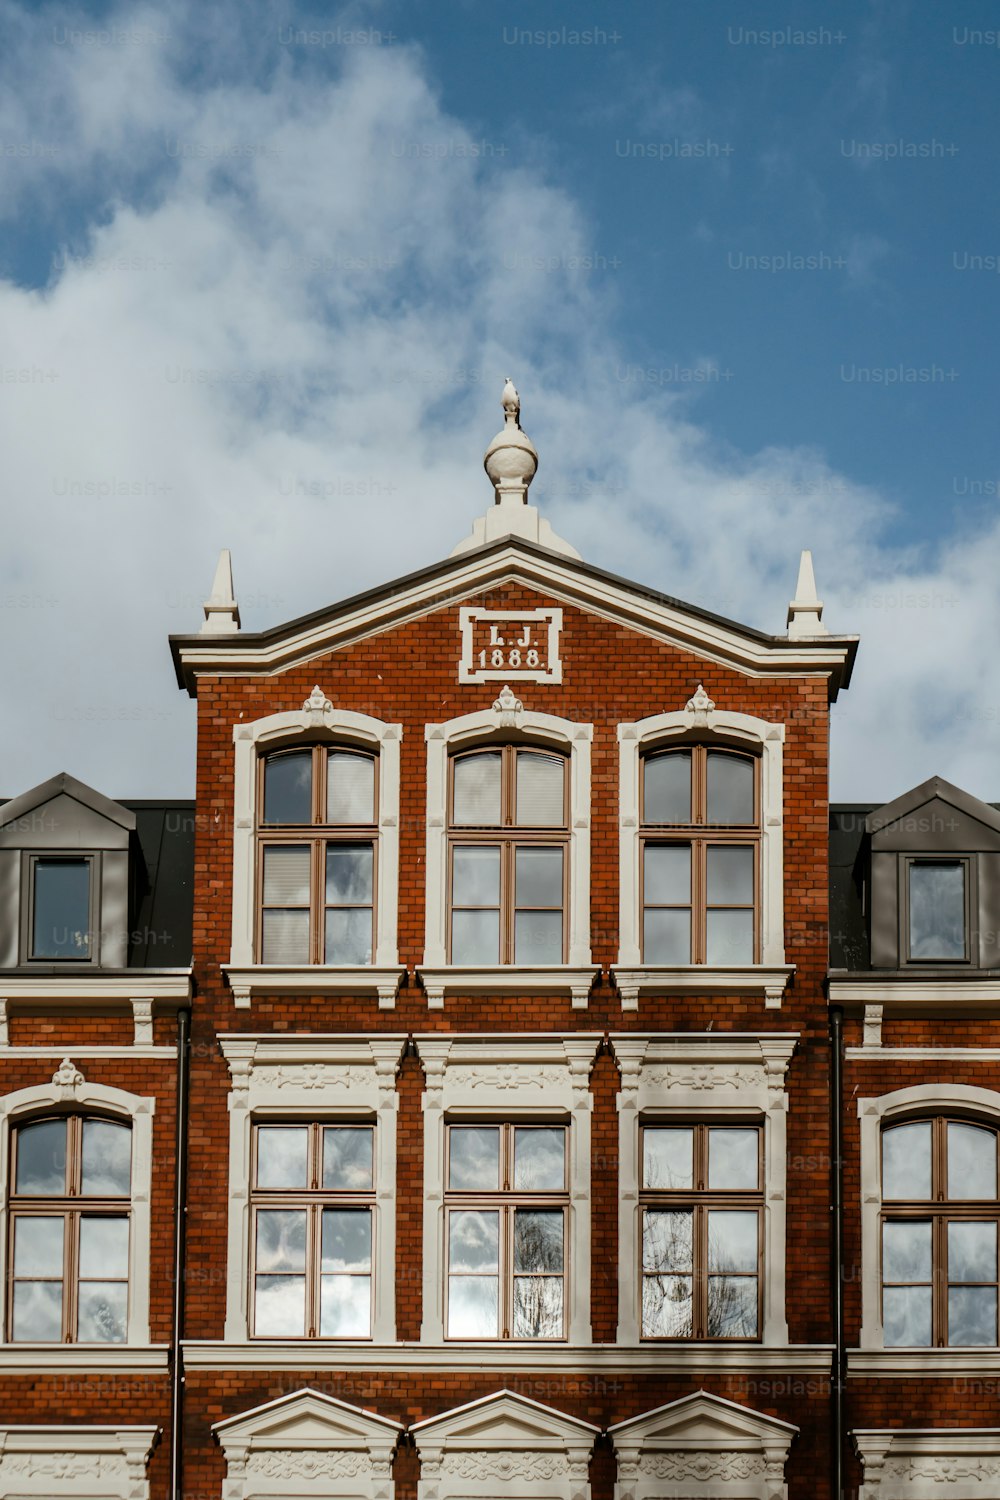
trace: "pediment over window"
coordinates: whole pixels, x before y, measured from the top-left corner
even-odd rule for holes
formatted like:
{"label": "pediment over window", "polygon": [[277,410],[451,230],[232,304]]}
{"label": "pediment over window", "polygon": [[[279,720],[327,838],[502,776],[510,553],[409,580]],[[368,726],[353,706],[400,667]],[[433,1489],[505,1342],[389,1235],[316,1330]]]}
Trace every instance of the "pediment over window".
{"label": "pediment over window", "polygon": [[609,1428],[618,1460],[618,1500],[649,1500],[664,1493],[664,1483],[681,1484],[684,1495],[711,1497],[731,1493],[757,1500],[783,1500],[787,1492],[784,1479],[787,1454],[798,1429],[789,1424],[711,1394],[701,1391]]}
{"label": "pediment over window", "polygon": [[589,1500],[589,1460],[599,1427],[506,1390],[421,1422],[411,1428],[421,1461],[420,1500],[447,1500],[448,1496],[485,1497],[507,1492],[521,1496],[555,1497],[559,1500]]}
{"label": "pediment over window", "polygon": [[310,1494],[334,1496],[341,1500],[390,1500],[393,1490],[391,1467],[401,1423],[306,1388],[214,1425],[213,1429],[226,1456],[227,1472],[224,1500],[247,1500],[258,1495],[301,1495],[306,1484]]}

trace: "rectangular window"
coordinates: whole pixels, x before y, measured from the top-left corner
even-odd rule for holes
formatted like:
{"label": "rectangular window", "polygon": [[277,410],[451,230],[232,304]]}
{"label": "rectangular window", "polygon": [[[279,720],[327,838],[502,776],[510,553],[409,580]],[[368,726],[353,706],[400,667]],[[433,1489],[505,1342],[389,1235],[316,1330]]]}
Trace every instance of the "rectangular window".
{"label": "rectangular window", "polygon": [[908,959],[915,962],[960,962],[968,959],[968,860],[924,860],[907,861]]}
{"label": "rectangular window", "polygon": [[543,1124],[455,1124],[448,1125],[446,1193],[447,1239],[447,1337],[455,1339],[559,1339],[565,1336],[566,1219],[568,1202],[565,1125]]}
{"label": "rectangular window", "polygon": [[314,1124],[257,1124],[254,1129],[253,1223],[253,1332],[255,1337],[370,1339],[372,1322],[374,1206],[374,1127],[366,1124]]}
{"label": "rectangular window", "polygon": [[685,1124],[668,1126],[650,1123],[642,1127],[641,1207],[643,1228],[641,1254],[641,1325],[643,1338],[750,1339],[758,1337],[760,1325],[759,1298],[763,1201],[761,1153],[763,1133],[758,1125]]}
{"label": "rectangular window", "polygon": [[92,894],[93,858],[88,856],[32,856],[30,864],[30,959],[54,962],[89,961],[94,957]]}

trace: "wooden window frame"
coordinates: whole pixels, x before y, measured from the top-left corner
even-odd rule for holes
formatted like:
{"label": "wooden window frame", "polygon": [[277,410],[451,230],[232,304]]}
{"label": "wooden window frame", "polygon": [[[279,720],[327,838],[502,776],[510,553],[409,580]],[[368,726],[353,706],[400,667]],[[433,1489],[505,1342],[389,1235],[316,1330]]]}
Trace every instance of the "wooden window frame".
{"label": "wooden window frame", "polygon": [[[8,1271],[5,1310],[8,1343],[35,1342],[14,1340],[14,1290],[18,1281],[56,1281],[55,1277],[15,1277],[15,1227],[19,1218],[53,1218],[63,1222],[62,1321],[58,1345],[71,1344],[92,1348],[123,1347],[127,1344],[133,1292],[131,1276],[104,1279],[126,1285],[126,1338],[119,1341],[85,1341],[78,1338],[80,1226],[82,1218],[125,1218],[128,1224],[130,1270],[134,1229],[132,1209],[134,1159],[130,1155],[130,1191],[126,1196],[106,1197],[81,1193],[83,1125],[96,1120],[129,1130],[131,1152],[135,1152],[132,1125],[116,1117],[98,1114],[58,1114],[48,1113],[19,1119],[11,1130],[10,1169],[8,1200],[7,1255]],[[66,1190],[63,1194],[18,1194],[17,1189],[17,1160],[21,1131],[35,1125],[65,1120],[67,1125]],[[44,1341],[56,1348],[56,1341]]]}
{"label": "wooden window frame", "polygon": [[[758,1117],[704,1119],[648,1117],[640,1120],[639,1151],[639,1215],[637,1297],[640,1338],[643,1343],[685,1344],[694,1341],[725,1344],[761,1342],[764,1319],[763,1300],[766,1288],[764,1240],[765,1236],[765,1123]],[[708,1332],[708,1220],[709,1210],[755,1211],[757,1215],[757,1334],[739,1337],[712,1335]],[[692,1211],[692,1333],[673,1335],[647,1334],[643,1328],[643,1295],[646,1276],[672,1273],[646,1273],[644,1267],[645,1221],[648,1209],[659,1211]],[[754,1190],[715,1190],[708,1188],[709,1134],[712,1129],[754,1129],[757,1135],[758,1187]],[[691,1189],[663,1189],[646,1187],[643,1176],[645,1156],[644,1138],[646,1130],[692,1129],[693,1133],[693,1180]]]}
{"label": "wooden window frame", "polygon": [[[495,848],[500,850],[499,943],[498,965],[514,965],[516,913],[536,910],[553,911],[554,907],[537,908],[516,906],[515,855],[520,847],[555,848],[562,850],[562,873],[561,912],[562,942],[558,963],[565,963],[569,945],[570,859],[570,787],[571,765],[569,753],[533,743],[506,742],[501,745],[488,743],[462,749],[449,756],[447,795],[448,831],[446,916],[447,962],[452,963],[453,910],[493,910],[497,908],[454,906],[454,851],[459,847]],[[560,762],[563,769],[563,796],[562,823],[553,825],[516,824],[516,765],[518,753],[536,754]],[[466,825],[455,822],[455,763],[483,754],[501,755],[501,792],[500,823],[496,825]]]}
{"label": "wooden window frame", "polygon": [[[707,942],[708,912],[715,910],[749,910],[749,906],[710,907],[707,900],[708,851],[715,847],[749,847],[753,850],[752,957],[747,962],[760,963],[762,910],[761,887],[761,756],[715,742],[692,741],[664,747],[652,746],[641,753],[639,772],[639,876],[638,880],[639,940],[642,959],[645,963],[645,927],[647,910],[690,910],[690,965],[707,965]],[[712,754],[731,756],[752,763],[753,773],[754,822],[746,824],[710,824],[707,820],[707,779],[708,757]],[[648,761],[680,753],[691,757],[691,822],[655,824],[645,819],[645,778]],[[690,902],[666,905],[645,903],[645,865],[646,847],[688,847],[691,861]]]}
{"label": "wooden window frame", "polygon": [[[522,1119],[456,1118],[445,1121],[444,1202],[444,1339],[451,1343],[522,1343],[554,1345],[567,1342],[571,1271],[569,1210],[571,1202],[569,1176],[570,1125],[564,1120],[534,1116]],[[515,1274],[514,1265],[514,1217],[517,1209],[539,1209],[563,1213],[562,1332],[557,1338],[518,1338],[512,1333]],[[494,1212],[499,1214],[498,1268],[498,1335],[471,1337],[448,1334],[451,1284],[450,1261],[450,1218],[452,1210]],[[561,1129],[563,1136],[563,1189],[538,1192],[513,1187],[515,1131],[527,1128]],[[464,1128],[500,1129],[500,1186],[495,1190],[450,1188],[451,1129]]]}
{"label": "wooden window frame", "polygon": [[[975,854],[942,852],[938,854],[929,851],[925,853],[900,855],[901,895],[899,906],[899,949],[905,967],[923,968],[938,966],[951,968],[976,967],[978,962],[976,935],[973,930],[972,915],[978,904],[977,859]],[[963,957],[950,959],[937,957],[917,958],[911,956],[910,911],[910,875],[912,867],[917,864],[960,865],[964,870],[964,915],[965,953]]]}
{"label": "wooden window frame", "polygon": [[[248,1318],[250,1339],[308,1342],[371,1343],[374,1329],[377,1260],[377,1183],[376,1122],[368,1119],[328,1119],[307,1121],[266,1117],[253,1120],[251,1144],[249,1274]],[[369,1328],[368,1335],[342,1336],[320,1334],[322,1271],[321,1239],[323,1210],[335,1208],[366,1208],[370,1211],[371,1237]],[[256,1334],[256,1275],[257,1215],[261,1209],[306,1212],[305,1327],[303,1334]],[[310,1186],[303,1188],[263,1188],[257,1187],[258,1129],[304,1129],[308,1130],[307,1169]],[[323,1134],[325,1129],[369,1129],[372,1143],[372,1188],[357,1191],[322,1187]]]}
{"label": "wooden window frame", "polygon": [[[335,844],[372,847],[371,954],[369,964],[374,964],[378,941],[380,755],[373,749],[348,743],[292,744],[269,749],[258,755],[256,788],[255,953],[263,960],[264,852],[273,847],[308,847],[310,852],[308,966],[326,966],[325,943],[326,911],[326,892],[326,849]],[[307,750],[311,755],[311,824],[264,823],[264,792],[267,761]],[[330,824],[325,821],[327,789],[326,760],[331,753],[352,754],[373,762],[372,822],[363,824]],[[305,907],[269,908],[302,911]]]}
{"label": "wooden window frame", "polygon": [[[888,1222],[931,1222],[931,1344],[917,1347],[945,1348],[1000,1348],[1000,1128],[980,1119],[947,1113],[895,1119],[883,1125],[879,1137],[879,1177],[882,1181],[882,1150],[885,1135],[893,1129],[920,1123],[931,1123],[931,1196],[928,1200],[886,1199],[883,1192],[878,1231],[879,1285],[879,1310],[882,1317],[885,1287],[927,1286],[927,1282],[884,1282],[884,1225]],[[997,1143],[998,1179],[995,1199],[952,1199],[947,1196],[947,1131],[950,1124],[966,1125],[992,1133]],[[996,1281],[948,1283],[947,1227],[950,1222],[996,1222],[998,1238],[998,1276]],[[951,1345],[948,1341],[948,1286],[994,1286],[998,1294],[998,1316],[997,1339],[992,1345]]]}

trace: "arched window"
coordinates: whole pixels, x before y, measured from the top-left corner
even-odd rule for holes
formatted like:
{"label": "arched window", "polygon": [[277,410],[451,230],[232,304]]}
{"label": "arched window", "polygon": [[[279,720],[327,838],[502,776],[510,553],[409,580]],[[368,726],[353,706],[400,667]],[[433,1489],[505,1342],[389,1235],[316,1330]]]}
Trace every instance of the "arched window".
{"label": "arched window", "polygon": [[1000,1218],[997,1127],[974,1120],[937,1115],[884,1126],[881,1135],[881,1294],[885,1347],[997,1346],[998,1340],[998,1225]]}
{"label": "arched window", "polygon": [[346,745],[318,744],[275,751],[260,758],[258,797],[258,925],[257,948],[260,963],[280,965],[369,965],[375,950],[376,866],[378,855],[378,756]]}
{"label": "arched window", "polygon": [[641,759],[640,828],[641,945],[643,963],[670,965],[737,965],[759,961],[760,805],[758,762],[755,756],[708,744],[690,744],[665,750],[650,750]]}
{"label": "arched window", "polygon": [[503,744],[464,752],[452,756],[449,801],[449,962],[456,965],[540,965],[564,963],[567,945],[566,921],[569,830],[567,759],[564,755],[528,745]]}
{"label": "arched window", "polygon": [[106,1118],[72,1114],[32,1119],[16,1125],[11,1134],[10,1188],[8,1198],[8,1338],[13,1342],[62,1343],[126,1343],[128,1333],[132,1173],[132,1131],[128,1125]]}

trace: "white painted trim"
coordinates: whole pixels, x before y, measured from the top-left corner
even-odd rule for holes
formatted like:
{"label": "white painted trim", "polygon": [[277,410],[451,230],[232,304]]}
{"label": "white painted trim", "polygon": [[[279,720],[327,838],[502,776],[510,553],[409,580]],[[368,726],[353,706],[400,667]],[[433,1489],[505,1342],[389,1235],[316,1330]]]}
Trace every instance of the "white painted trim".
{"label": "white painted trim", "polygon": [[513,1392],[504,1390],[417,1423],[410,1428],[421,1463],[417,1500],[494,1500],[497,1495],[513,1495],[519,1500],[590,1500],[589,1463],[599,1427]]}
{"label": "white painted trim", "polygon": [[977,1394],[975,1377],[990,1380],[989,1393],[995,1395],[1000,1374],[1000,1348],[934,1348],[910,1348],[871,1349],[852,1348],[847,1351],[848,1375],[866,1379],[872,1376],[911,1377],[954,1380],[973,1377],[966,1394],[970,1396]]}
{"label": "white painted trim", "polygon": [[611,976],[620,997],[623,1012],[638,1010],[639,996],[644,995],[677,994],[729,994],[756,995],[764,998],[766,1009],[780,1009],[782,996],[795,970],[795,965],[774,966],[760,965],[732,966],[648,966],[632,968],[612,965]]}
{"label": "white painted trim", "polygon": [[[860,1183],[862,1323],[858,1342],[862,1350],[882,1350],[884,1346],[881,1312],[879,1225],[882,1205],[880,1131],[895,1117],[916,1109],[931,1113],[947,1112],[952,1109],[973,1110],[1000,1126],[1000,1093],[982,1088],[943,1081],[906,1087],[877,1097],[861,1097],[857,1100],[860,1146]],[[941,1351],[954,1356],[956,1350]],[[921,1355],[933,1352],[921,1349]]]}
{"label": "white painted trim", "polygon": [[1000,1483],[1000,1428],[950,1428],[937,1427],[923,1429],[853,1430],[850,1438],[864,1469],[864,1481],[859,1492],[859,1500],[926,1500],[931,1495],[958,1500],[994,1500]]}
{"label": "white painted trim", "polygon": [[517,742],[536,742],[568,751],[570,782],[569,845],[568,966],[579,968],[591,965],[590,916],[591,745],[594,725],[522,709],[508,709],[501,698],[490,708],[424,727],[427,747],[427,832],[425,881],[426,925],[423,967],[440,970],[447,966],[448,764],[450,754],[471,742],[505,743],[515,729]]}
{"label": "white painted trim", "polygon": [[29,975],[8,972],[0,977],[0,992],[7,1002],[31,1001],[86,1002],[116,1002],[130,1006],[136,999],[165,1000],[181,1000],[189,998],[192,992],[192,970],[188,968],[163,972],[137,969],[127,974],[108,974],[95,970],[86,974],[78,973]]}
{"label": "white painted trim", "polygon": [[642,968],[639,892],[640,762],[642,755],[700,726],[728,741],[734,740],[759,751],[761,760],[761,966],[779,968],[785,965],[783,865],[783,791],[782,764],[785,725],[714,707],[695,708],[693,698],[684,709],[661,713],[618,726],[619,754],[619,820],[620,942],[618,964],[628,971]]}
{"label": "white painted trim", "polygon": [[101,1500],[148,1500],[150,1490],[145,1468],[160,1431],[156,1426],[4,1426],[0,1427],[0,1500],[37,1498],[47,1500],[55,1493],[65,1498],[101,1496]]}
{"label": "white painted trim", "polygon": [[307,1387],[212,1426],[227,1462],[222,1500],[250,1500],[319,1495],[334,1500],[393,1500],[392,1459],[399,1439],[401,1424],[311,1389]]}
{"label": "white painted trim", "polygon": [[385,967],[371,966],[311,966],[249,965],[240,967],[221,965],[222,970],[229,983],[236,1009],[248,1009],[254,996],[284,994],[317,996],[332,995],[378,995],[379,1009],[393,1009],[400,986],[407,972],[402,966]]}
{"label": "white painted trim", "polygon": [[786,1204],[786,1118],[789,1102],[784,1080],[798,1035],[773,1033],[754,1038],[708,1033],[669,1036],[613,1033],[610,1039],[621,1073],[621,1089],[616,1099],[619,1116],[619,1308],[617,1337],[620,1345],[640,1342],[639,1270],[641,1253],[640,1174],[640,1116],[722,1119],[734,1115],[758,1114],[764,1124],[764,1261],[762,1286],[762,1344],[782,1348],[789,1342],[785,1308]]}
{"label": "white painted trim", "polygon": [[865,1046],[845,1048],[845,1058],[852,1061],[899,1060],[929,1060],[1000,1062],[1000,1049],[985,1047],[960,1047],[932,1046],[920,1047]]}
{"label": "white painted trim", "polygon": [[726,1495],[742,1500],[787,1500],[785,1469],[790,1446],[799,1428],[702,1390],[608,1428],[619,1466],[614,1500],[661,1500],[665,1496],[682,1494],[686,1500],[718,1500]]}
{"label": "white painted trim", "polygon": [[[511,680],[558,684],[562,683],[562,664],[559,653],[559,641],[563,617],[560,608],[540,608],[532,610],[507,610],[464,607],[459,610],[459,623],[461,634],[461,652],[458,677],[459,683],[504,681]],[[546,664],[545,668],[531,669],[526,667],[478,668],[473,661],[474,625],[479,622],[498,622],[502,620],[528,623],[547,624]]]}
{"label": "white painted trim", "polygon": [[64,1375],[75,1372],[90,1377],[109,1375],[145,1374],[151,1371],[166,1371],[169,1367],[170,1345],[65,1345],[25,1343],[0,1345],[0,1375]]}
{"label": "white painted trim", "polygon": [[[70,1104],[76,1112],[98,1109],[128,1121],[132,1132],[132,1173],[130,1208],[128,1326],[126,1346],[149,1346],[151,1192],[153,1157],[153,1120],[156,1098],[135,1095],[120,1089],[87,1081],[79,1070],[63,1063],[49,1083],[28,1087],[0,1096],[0,1282],[6,1286],[6,1260],[9,1237],[6,1228],[11,1129],[27,1114],[53,1107],[60,1108]],[[77,1345],[90,1351],[100,1347],[102,1359],[105,1346]]]}
{"label": "white painted trim", "polygon": [[[74,1058],[116,1058],[132,1060],[176,1060],[177,1055],[176,1046],[163,1044],[141,1047],[131,1045],[85,1046],[76,1046],[72,1049]],[[66,1055],[66,1047],[50,1047],[7,1045],[0,1047],[0,1060],[15,1059],[60,1059]]]}
{"label": "white painted trim", "polygon": [[1000,1014],[1000,980],[966,978],[962,979],[929,974],[922,977],[906,974],[899,980],[844,979],[834,978],[829,979],[829,1004],[847,1007],[877,1005],[884,1007],[887,1014],[893,1010],[945,1017],[953,1016],[964,1007],[974,1008],[978,1011]]}
{"label": "white painted trim", "polygon": [[[253,1123],[259,1119],[306,1120],[333,1118],[363,1118],[375,1124],[376,1177],[373,1258],[374,1303],[372,1339],[380,1344],[395,1338],[395,1272],[396,1226],[395,1184],[397,1096],[395,1082],[406,1037],[381,1033],[360,1039],[269,1034],[259,1036],[224,1034],[218,1040],[231,1074],[229,1159],[226,1342],[244,1343],[249,1340],[250,1192]],[[298,1341],[298,1360],[313,1363],[316,1341]],[[341,1350],[348,1346],[326,1341]]]}
{"label": "white painted trim", "polygon": [[[590,1300],[591,1230],[591,1115],[594,1101],[589,1089],[589,1078],[601,1039],[600,1035],[574,1033],[565,1037],[425,1035],[414,1038],[424,1071],[424,1199],[422,1344],[445,1344],[445,1126],[449,1117],[473,1116],[515,1121],[558,1115],[568,1124],[568,1185],[565,1309],[567,1345],[583,1346],[591,1344]],[[508,1361],[533,1345],[528,1341],[500,1341]],[[552,1354],[560,1345],[548,1339],[542,1346]]]}
{"label": "white painted trim", "polygon": [[510,965],[496,968],[443,966],[435,969],[421,968],[416,971],[425,991],[429,1009],[441,1009],[447,995],[496,994],[536,995],[541,994],[571,995],[573,1009],[586,1009],[590,992],[600,972],[600,966],[578,967],[557,965],[533,967]]}
{"label": "white painted trim", "polygon": [[332,744],[340,739],[361,744],[379,753],[379,773],[376,944],[374,966],[388,969],[398,964],[397,928],[398,914],[400,757],[401,725],[333,706],[327,700],[320,706],[273,714],[252,722],[235,724],[233,731],[235,749],[232,940],[230,965],[243,970],[254,965],[255,907],[255,803],[259,754],[285,743],[292,744],[305,733],[320,730]]}

